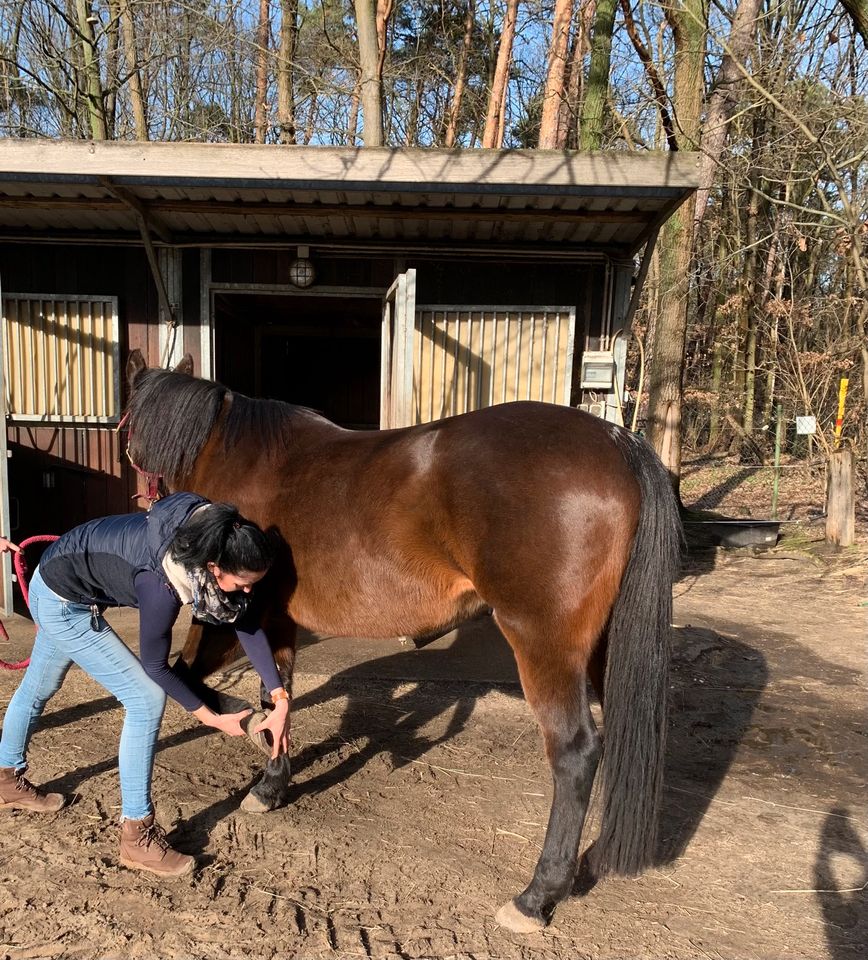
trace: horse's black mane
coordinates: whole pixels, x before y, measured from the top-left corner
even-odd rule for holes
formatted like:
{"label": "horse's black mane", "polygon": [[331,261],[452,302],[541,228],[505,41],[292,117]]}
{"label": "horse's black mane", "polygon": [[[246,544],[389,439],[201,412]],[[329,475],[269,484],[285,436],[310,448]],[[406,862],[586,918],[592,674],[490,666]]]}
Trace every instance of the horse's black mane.
{"label": "horse's black mane", "polygon": [[[142,372],[135,382],[128,408],[130,437],[130,453],[135,463],[145,471],[161,474],[169,483],[176,484],[188,477],[221,412],[228,389],[220,384],[181,373],[153,369]],[[300,413],[316,416],[313,411],[274,400],[250,398],[234,392],[220,429],[224,448],[228,455],[241,441],[253,439],[264,451],[285,449],[290,441],[292,419]]]}

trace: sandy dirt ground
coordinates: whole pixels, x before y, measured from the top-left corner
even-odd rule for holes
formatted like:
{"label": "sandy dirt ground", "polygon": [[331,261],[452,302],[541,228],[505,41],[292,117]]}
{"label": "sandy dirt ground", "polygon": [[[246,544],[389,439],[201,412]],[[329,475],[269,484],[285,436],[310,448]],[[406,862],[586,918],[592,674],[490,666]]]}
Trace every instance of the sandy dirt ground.
{"label": "sandy dirt ground", "polygon": [[[461,676],[440,680],[451,646],[460,654],[487,625],[457,632],[436,650],[413,651],[388,641],[361,663],[348,651],[343,669],[332,663],[347,646],[310,645],[302,649],[296,686],[294,793],[289,807],[261,817],[238,808],[261,763],[249,743],[208,733],[179,708],[169,707],[161,734],[155,786],[159,815],[179,848],[200,857],[194,876],[168,883],[120,869],[115,860],[118,806],[116,747],[122,710],[77,669],[49,706],[31,751],[31,777],[75,797],[68,809],[40,819],[22,812],[0,814],[0,957],[205,960],[361,957],[581,960],[585,958],[839,960],[868,956],[868,827],[866,821],[864,548],[831,560],[783,549],[757,556],[716,553],[696,558],[676,587],[672,710],[660,866],[638,879],[607,879],[588,890],[581,883],[545,932],[524,938],[499,929],[492,918],[498,906],[525,886],[536,862],[548,816],[550,781],[535,723],[508,671],[497,683]],[[0,656],[7,660],[27,652],[30,624],[16,617]],[[254,700],[258,685],[251,671],[239,669],[221,681],[234,692]],[[6,705],[21,675],[0,671],[0,711]],[[135,647],[134,619],[120,617],[119,632]]]}

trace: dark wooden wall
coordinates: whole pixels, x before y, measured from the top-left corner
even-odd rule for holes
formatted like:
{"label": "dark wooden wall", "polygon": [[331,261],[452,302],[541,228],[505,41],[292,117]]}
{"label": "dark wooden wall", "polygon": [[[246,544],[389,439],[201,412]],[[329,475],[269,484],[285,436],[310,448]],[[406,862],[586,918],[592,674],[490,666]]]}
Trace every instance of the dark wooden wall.
{"label": "dark wooden wall", "polygon": [[[136,510],[137,475],[127,466],[122,441],[112,426],[41,426],[29,424],[8,424],[10,507],[13,537],[20,539],[39,533],[60,533],[92,517]],[[136,247],[32,244],[0,244],[0,275],[4,293],[117,296],[121,345],[121,398],[126,401],[126,385],[122,370],[130,349],[139,347],[152,364],[159,361],[157,297],[143,250]],[[198,294],[195,306],[198,317]]]}

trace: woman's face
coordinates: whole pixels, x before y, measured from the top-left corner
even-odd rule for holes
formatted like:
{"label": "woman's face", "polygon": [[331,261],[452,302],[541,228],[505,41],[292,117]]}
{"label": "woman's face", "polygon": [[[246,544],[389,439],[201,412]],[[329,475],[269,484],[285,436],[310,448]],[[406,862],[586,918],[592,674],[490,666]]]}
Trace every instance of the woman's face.
{"label": "woman's face", "polygon": [[250,593],[254,584],[264,577],[266,571],[258,572],[250,572],[244,571],[237,573],[231,573],[224,571],[214,562],[208,562],[206,566],[213,576],[220,589],[226,593],[240,592]]}

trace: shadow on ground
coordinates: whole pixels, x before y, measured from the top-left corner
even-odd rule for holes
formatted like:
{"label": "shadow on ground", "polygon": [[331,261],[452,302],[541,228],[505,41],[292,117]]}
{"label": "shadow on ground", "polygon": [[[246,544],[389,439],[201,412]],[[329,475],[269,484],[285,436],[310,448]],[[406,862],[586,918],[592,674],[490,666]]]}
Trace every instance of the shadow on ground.
{"label": "shadow on ground", "polygon": [[[813,885],[823,918],[830,960],[854,960],[865,955],[865,945],[868,940],[868,922],[866,918],[866,901],[868,897],[868,852],[853,825],[853,817],[848,807],[835,807],[827,816],[821,828],[813,878]],[[836,870],[836,860],[842,860],[851,868],[845,875],[856,878],[855,884],[847,885],[839,880],[840,864]]]}

